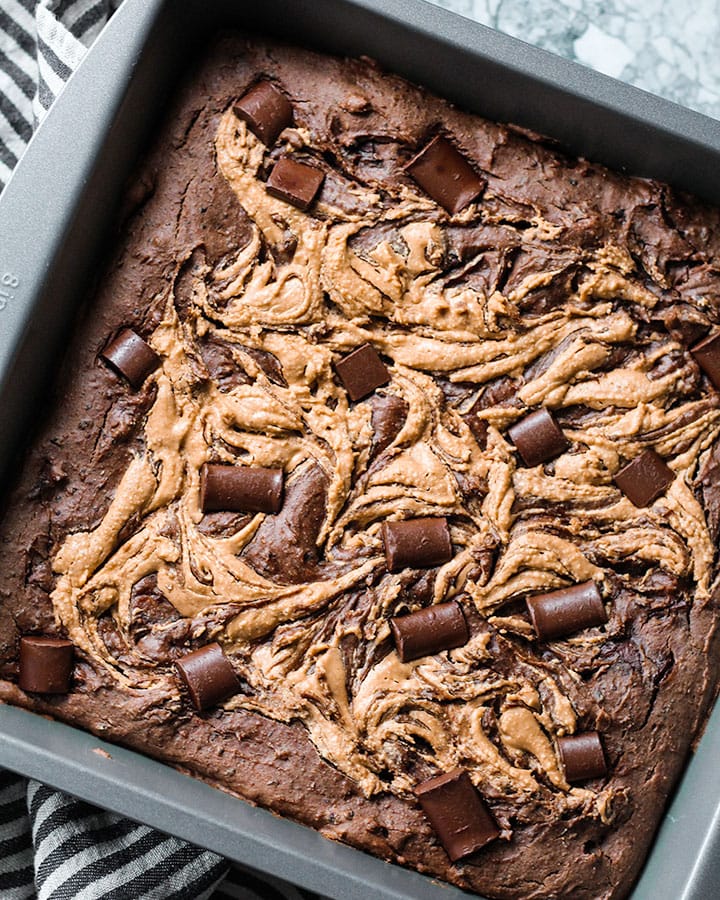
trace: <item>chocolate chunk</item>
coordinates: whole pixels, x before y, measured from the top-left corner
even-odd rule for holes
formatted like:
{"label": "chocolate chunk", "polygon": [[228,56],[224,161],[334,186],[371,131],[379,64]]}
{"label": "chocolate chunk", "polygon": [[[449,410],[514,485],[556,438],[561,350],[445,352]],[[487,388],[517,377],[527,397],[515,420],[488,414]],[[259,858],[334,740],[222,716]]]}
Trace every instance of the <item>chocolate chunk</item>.
{"label": "chocolate chunk", "polygon": [[613,479],[617,486],[636,507],[647,507],[662,495],[675,478],[675,474],[654,450],[648,449],[618,472]]}
{"label": "chocolate chunk", "polygon": [[237,116],[246,122],[252,132],[267,146],[273,144],[284,129],[292,124],[293,118],[293,107],[283,93],[269,81],[261,81],[244,94],[234,107],[234,111]]}
{"label": "chocolate chunk", "polygon": [[213,464],[206,464],[201,471],[201,506],[204,513],[221,511],[238,512],[253,512],[276,513],[281,509],[283,493],[283,469]]}
{"label": "chocolate chunk", "polygon": [[359,401],[366,397],[379,387],[387,384],[390,380],[390,374],[377,352],[369,343],[362,345],[334,364],[335,369],[352,401]]}
{"label": "chocolate chunk", "polygon": [[452,862],[474,853],[499,836],[499,828],[465,770],[460,768],[430,779],[416,786],[414,790],[425,813]]}
{"label": "chocolate chunk", "polygon": [[324,173],[316,167],[307,165],[296,161],[288,157],[282,157],[275,165],[266,183],[267,193],[301,209],[306,210],[311,204],[319,190],[324,180]]}
{"label": "chocolate chunk", "polygon": [[587,628],[607,623],[607,616],[600,592],[593,581],[588,581],[567,588],[563,588],[549,593],[529,597],[526,602],[531,619],[537,635],[541,640],[550,641],[569,635]]}
{"label": "chocolate chunk", "polygon": [[700,367],[708,377],[716,389],[720,390],[720,331],[704,339],[691,348],[691,352]]}
{"label": "chocolate chunk", "polygon": [[448,139],[438,135],[406,165],[406,169],[413,179],[439,204],[450,214],[455,214],[464,208],[482,192],[486,184],[485,180],[478,175],[466,159]]}
{"label": "chocolate chunk", "polygon": [[390,446],[400,432],[405,422],[409,408],[407,402],[398,396],[391,394],[377,394],[373,397],[371,422],[373,434],[371,452],[371,457],[376,457]]}
{"label": "chocolate chunk", "polygon": [[566,780],[571,783],[601,777],[607,773],[607,767],[602,745],[598,732],[594,731],[572,736],[558,738],[558,749],[565,772]]}
{"label": "chocolate chunk", "polygon": [[100,355],[111,368],[126,379],[136,389],[140,388],[148,375],[157,368],[160,363],[160,358],[144,340],[131,329],[124,327],[103,350]]}
{"label": "chocolate chunk", "polygon": [[404,616],[392,618],[390,624],[398,653],[402,661],[407,662],[425,656],[462,646],[469,640],[469,631],[462,609],[457,602],[451,601],[425,608]]}
{"label": "chocolate chunk", "polygon": [[188,654],[175,661],[175,666],[190,695],[193,704],[198,711],[217,705],[239,691],[240,684],[231,664],[218,643],[214,642]]}
{"label": "chocolate chunk", "polygon": [[68,639],[45,636],[28,636],[21,638],[19,660],[19,687],[25,691],[52,694],[63,694],[69,692],[74,656],[74,644]]}
{"label": "chocolate chunk", "polygon": [[443,564],[451,559],[453,554],[451,540],[446,518],[442,517],[423,517],[401,521],[383,522],[383,539],[388,571],[395,572],[407,567],[418,568],[428,568]]}
{"label": "chocolate chunk", "polygon": [[550,460],[563,453],[568,448],[569,444],[552,413],[545,408],[541,408],[525,417],[508,429],[509,437],[519,452],[526,466],[533,467]]}

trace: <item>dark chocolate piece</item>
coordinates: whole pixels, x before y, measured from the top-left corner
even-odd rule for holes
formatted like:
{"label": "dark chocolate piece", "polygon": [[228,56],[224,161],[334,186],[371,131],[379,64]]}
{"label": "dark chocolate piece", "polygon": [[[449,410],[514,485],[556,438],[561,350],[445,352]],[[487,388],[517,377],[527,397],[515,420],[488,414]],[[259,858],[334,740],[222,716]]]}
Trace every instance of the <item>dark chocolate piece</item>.
{"label": "dark chocolate piece", "polygon": [[705,338],[697,344],[691,348],[691,352],[700,367],[708,377],[716,389],[720,390],[720,332]]}
{"label": "dark chocolate piece", "polygon": [[554,640],[588,628],[607,623],[607,616],[600,592],[593,580],[585,582],[544,594],[529,597],[526,602],[532,623],[539,638],[546,641]]}
{"label": "dark chocolate piece", "polygon": [[398,653],[403,663],[425,656],[462,646],[469,640],[469,632],[466,620],[461,607],[457,602],[452,601],[424,608],[404,616],[391,618],[390,625]]}
{"label": "dark chocolate piece", "polygon": [[267,193],[297,207],[302,210],[306,210],[312,203],[324,180],[324,173],[314,166],[306,165],[288,157],[281,157],[274,166],[266,183]]}
{"label": "dark chocolate piece", "polygon": [[368,396],[379,387],[386,385],[390,380],[390,374],[377,352],[369,343],[362,345],[334,364],[335,369],[352,402],[356,402]]}
{"label": "dark chocolate piece", "polygon": [[662,495],[675,478],[675,474],[654,450],[648,449],[619,471],[614,477],[615,484],[636,507],[647,507]]}
{"label": "dark chocolate piece", "polygon": [[550,460],[563,453],[568,448],[569,443],[551,412],[545,408],[541,408],[523,418],[508,429],[509,436],[519,453],[526,466],[533,467]]}
{"label": "dark chocolate piece", "polygon": [[201,507],[204,512],[253,512],[278,513],[282,506],[284,477],[282,469],[214,464],[206,464],[201,471],[200,485],[201,493]]}
{"label": "dark chocolate piece", "polygon": [[426,192],[435,201],[451,214],[459,212],[480,194],[487,182],[477,174],[466,159],[451,142],[439,134],[406,165],[406,169],[410,175]]}
{"label": "dark chocolate piece", "polygon": [[135,389],[139,389],[149,374],[157,368],[160,363],[160,358],[144,340],[130,328],[123,328],[104,349],[100,355],[110,367],[127,380]]}
{"label": "dark chocolate piece", "polygon": [[453,554],[451,540],[446,518],[442,517],[422,517],[401,521],[383,522],[383,539],[388,571],[395,572],[407,567],[418,568],[429,568],[440,565],[450,560]]}
{"label": "dark chocolate piece", "polygon": [[71,641],[63,638],[44,636],[27,636],[20,639],[19,668],[19,687],[25,691],[52,694],[63,694],[69,691],[74,658],[74,646]]}
{"label": "dark chocolate piece", "polygon": [[450,859],[454,862],[479,850],[499,836],[500,830],[465,770],[460,768],[430,779],[416,786],[414,790],[425,813]]}
{"label": "dark chocolate piece", "polygon": [[566,780],[571,783],[601,777],[607,774],[607,767],[602,745],[598,732],[594,731],[571,736],[558,738],[558,749],[565,772]]}
{"label": "dark chocolate piece", "polygon": [[371,458],[376,457],[389,447],[401,431],[406,419],[409,408],[407,402],[400,397],[392,394],[377,394],[373,395],[371,422],[373,435],[371,450]]}
{"label": "dark chocolate piece", "polygon": [[234,111],[237,116],[245,121],[252,132],[267,146],[272,145],[283,130],[292,124],[293,118],[293,107],[287,98],[275,85],[268,81],[260,81],[246,92],[234,106]]}
{"label": "dark chocolate piece", "polygon": [[214,642],[188,654],[175,661],[176,668],[189,693],[194,706],[199,711],[217,705],[239,691],[240,684],[231,664],[218,643]]}

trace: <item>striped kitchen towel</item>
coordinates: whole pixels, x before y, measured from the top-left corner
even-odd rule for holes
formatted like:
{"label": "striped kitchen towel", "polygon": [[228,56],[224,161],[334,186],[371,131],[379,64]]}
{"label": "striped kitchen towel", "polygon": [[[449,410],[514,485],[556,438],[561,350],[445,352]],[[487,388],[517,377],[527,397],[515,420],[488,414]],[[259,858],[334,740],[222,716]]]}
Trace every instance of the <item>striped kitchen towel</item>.
{"label": "striped kitchen towel", "polygon": [[0,776],[0,896],[5,900],[22,900],[36,896],[43,900],[73,898],[104,898],[116,900],[131,900],[142,897],[187,900],[210,897],[218,881],[224,877],[228,866],[221,857],[89,805],[39,783],[2,772]]}
{"label": "striped kitchen towel", "polygon": [[[228,863],[219,856],[90,805],[44,785],[0,770],[0,900],[20,900],[37,897],[41,900],[141,900],[200,900],[211,897],[221,900],[321,900],[315,895],[300,891],[284,882],[235,867],[228,875]],[[0,192],[5,185],[35,129],[86,51],[122,0],[0,0]]]}
{"label": "striped kitchen towel", "polygon": [[30,139],[34,128],[42,119],[66,81],[121,0],[0,0],[0,191]]}
{"label": "striped kitchen towel", "polygon": [[236,867],[227,873],[228,865],[222,858],[152,829],[90,805],[39,783],[0,770],[0,900],[24,900],[37,897],[41,900],[141,900],[323,900],[310,892],[300,891],[283,881]]}

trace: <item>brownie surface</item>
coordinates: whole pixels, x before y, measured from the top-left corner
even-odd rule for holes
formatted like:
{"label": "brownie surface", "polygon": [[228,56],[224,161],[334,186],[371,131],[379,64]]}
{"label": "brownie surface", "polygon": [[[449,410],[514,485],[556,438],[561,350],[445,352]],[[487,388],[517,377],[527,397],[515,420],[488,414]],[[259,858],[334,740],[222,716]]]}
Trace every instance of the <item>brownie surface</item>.
{"label": "brownie surface", "polygon": [[[59,373],[56,400],[9,499],[0,532],[0,696],[143,751],[339,840],[494,898],[618,898],[626,895],[644,858],[668,796],[714,695],[718,673],[716,563],[720,410],[718,395],[689,350],[720,322],[720,213],[668,188],[567,157],[540,137],[471,116],[365,61],[346,61],[233,36],[218,43],[176,102],[130,189],[121,238]],[[467,770],[500,828],[500,836],[472,858],[452,864],[417,803],[413,786],[457,767]],[[200,471],[208,462],[284,469],[284,502],[277,515],[201,511]],[[478,197],[451,216],[419,187],[404,168],[439,133],[449,139],[483,180]],[[452,600],[461,604],[471,636],[464,646],[402,663],[393,645],[389,618]],[[601,590],[608,622],[551,642],[536,639],[524,599],[590,580]],[[384,521],[428,516],[448,519],[454,556],[440,567],[388,572],[381,538]],[[66,634],[77,647],[72,691],[53,697],[24,693],[17,685],[18,638],[26,634]],[[221,643],[240,680],[241,691],[212,711],[195,712],[172,662],[212,641]],[[232,110],[237,99],[259,79],[272,79],[293,103],[294,123],[268,148]],[[507,430],[542,406],[552,411],[569,447],[547,463],[524,467]],[[111,337],[126,326],[141,334],[162,362],[136,391],[99,358]],[[657,452],[675,474],[667,490],[647,507],[637,507],[615,486],[614,475],[649,448]],[[264,181],[283,154],[325,173],[317,199],[305,212],[266,192]],[[595,730],[601,732],[608,775],[569,786],[558,753],[559,738]],[[337,361],[368,342],[380,355],[391,380],[353,404],[335,371]]]}

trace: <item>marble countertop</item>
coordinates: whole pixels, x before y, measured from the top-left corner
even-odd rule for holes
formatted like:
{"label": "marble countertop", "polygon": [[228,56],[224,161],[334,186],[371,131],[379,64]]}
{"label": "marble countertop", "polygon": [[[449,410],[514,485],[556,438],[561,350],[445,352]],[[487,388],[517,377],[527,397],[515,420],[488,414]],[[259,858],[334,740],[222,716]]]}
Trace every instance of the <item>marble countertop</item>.
{"label": "marble countertop", "polygon": [[720,119],[720,3],[716,0],[696,0],[679,4],[668,0],[429,0],[434,3],[550,51],[561,55],[716,118]]}

